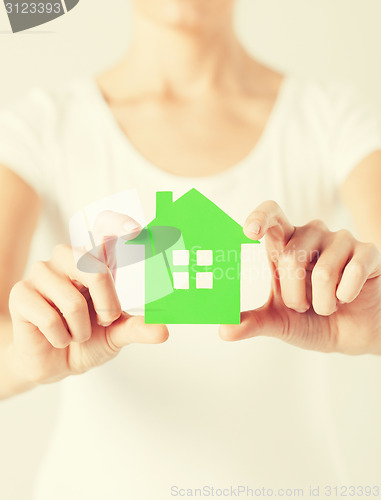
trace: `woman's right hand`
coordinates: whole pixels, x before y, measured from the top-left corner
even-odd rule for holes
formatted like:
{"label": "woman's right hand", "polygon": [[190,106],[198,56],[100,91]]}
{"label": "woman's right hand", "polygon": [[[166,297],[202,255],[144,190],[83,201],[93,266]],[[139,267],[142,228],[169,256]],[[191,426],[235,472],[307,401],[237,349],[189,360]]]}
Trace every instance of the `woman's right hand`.
{"label": "woman's right hand", "polygon": [[108,212],[98,219],[97,229],[102,233],[102,240],[107,246],[107,258],[102,254],[86,253],[85,257],[93,273],[78,270],[72,247],[63,244],[56,246],[50,260],[35,263],[26,279],[15,284],[10,293],[9,308],[13,325],[13,342],[15,351],[26,379],[35,384],[53,383],[70,375],[83,373],[115,357],[121,348],[131,343],[162,343],[168,339],[168,328],[163,325],[146,325],[143,317],[130,315],[122,311],[114,283],[115,270],[112,266],[112,256],[117,237],[122,236],[126,239],[132,239],[138,235],[141,229],[137,222],[125,215]]}

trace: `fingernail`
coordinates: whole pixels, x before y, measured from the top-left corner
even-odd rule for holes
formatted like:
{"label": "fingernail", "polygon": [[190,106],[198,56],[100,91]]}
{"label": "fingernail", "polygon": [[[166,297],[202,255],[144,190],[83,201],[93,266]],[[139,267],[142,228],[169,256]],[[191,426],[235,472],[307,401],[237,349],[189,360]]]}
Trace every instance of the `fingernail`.
{"label": "fingernail", "polygon": [[106,321],[101,318],[98,315],[97,317],[97,323],[99,326],[106,327],[110,326],[113,322],[114,321]]}
{"label": "fingernail", "polygon": [[100,325],[104,327],[108,327],[114,322],[104,322]]}
{"label": "fingernail", "polygon": [[301,314],[302,314],[308,311],[309,307],[305,308],[300,308],[296,309],[296,312],[300,313]]}
{"label": "fingernail", "polygon": [[133,232],[139,229],[140,227],[140,225],[134,221],[128,221],[124,224],[123,229],[128,233]]}
{"label": "fingernail", "polygon": [[244,229],[248,232],[250,232],[254,234],[259,234],[261,229],[260,224],[256,222],[253,222],[251,223]]}

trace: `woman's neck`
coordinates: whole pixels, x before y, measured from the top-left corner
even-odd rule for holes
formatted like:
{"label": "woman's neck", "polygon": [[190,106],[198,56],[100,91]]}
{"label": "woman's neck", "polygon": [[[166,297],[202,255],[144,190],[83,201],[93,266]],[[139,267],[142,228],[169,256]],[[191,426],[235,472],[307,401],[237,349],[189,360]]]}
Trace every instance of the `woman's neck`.
{"label": "woman's neck", "polygon": [[125,57],[115,69],[115,82],[119,82],[118,88],[114,88],[114,98],[118,99],[124,96],[147,94],[161,95],[176,98],[198,98],[202,95],[207,95],[219,89],[226,91],[242,90],[249,72],[248,70],[254,63],[242,47],[235,35],[231,19],[227,19],[218,25],[206,28],[194,29],[179,29],[166,25],[157,23],[137,13],[131,46]]}

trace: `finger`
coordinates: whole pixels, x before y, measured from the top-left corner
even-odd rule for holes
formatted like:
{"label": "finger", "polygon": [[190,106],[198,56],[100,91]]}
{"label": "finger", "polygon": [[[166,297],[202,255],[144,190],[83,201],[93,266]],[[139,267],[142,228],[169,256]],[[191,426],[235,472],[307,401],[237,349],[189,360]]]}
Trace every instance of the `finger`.
{"label": "finger", "polygon": [[375,245],[371,244],[359,244],[356,248],[353,256],[345,268],[336,292],[337,299],[344,303],[350,303],[358,296],[367,280],[380,275],[381,267],[380,254]]}
{"label": "finger", "polygon": [[31,277],[34,286],[37,290],[48,302],[52,302],[56,308],[60,311],[65,319],[71,335],[74,342],[83,342],[88,340],[91,336],[91,325],[88,304],[85,298],[68,278],[63,274],[59,274],[50,267],[49,263],[45,262],[38,262],[33,265],[31,272]]}
{"label": "finger", "polygon": [[127,215],[108,210],[100,213],[95,220],[93,234],[93,239],[94,249],[90,252],[97,258],[108,266],[115,281],[116,273],[116,254],[115,250],[117,239],[120,237],[125,240],[129,240],[133,239],[139,235],[142,229],[139,223]]}
{"label": "finger", "polygon": [[221,325],[219,329],[219,334],[222,339],[226,341],[237,341],[259,336],[268,336],[282,338],[284,328],[282,319],[276,308],[275,308],[267,304],[257,309],[249,311],[245,311],[241,313],[241,322],[237,325]]}
{"label": "finger", "polygon": [[296,228],[294,234],[279,257],[277,264],[277,269],[276,276],[279,280],[281,297],[284,303],[287,307],[296,311],[302,313],[308,310],[310,306],[307,291],[307,268],[311,262],[315,260],[321,250],[321,234],[310,227]]}
{"label": "finger", "polygon": [[21,340],[26,348],[33,348],[38,340],[36,336],[31,336],[28,325],[32,324],[37,328],[51,345],[56,348],[65,348],[71,343],[71,337],[62,320],[59,314],[31,285],[27,285],[25,281],[15,285],[12,291],[12,295],[17,294],[17,301],[18,306],[17,310],[10,308],[11,315],[15,325],[14,331],[16,343]]}
{"label": "finger", "polygon": [[113,278],[109,269],[106,265],[98,260],[92,255],[87,253],[82,257],[85,269],[91,270],[91,272],[80,271],[76,266],[73,253],[71,247],[64,245],[59,245],[54,249],[51,262],[54,268],[62,272],[72,280],[78,281],[88,288],[97,316],[98,323],[103,326],[107,326],[121,316],[121,307]]}
{"label": "finger", "polygon": [[245,223],[244,227],[244,231],[247,236],[252,239],[262,238],[267,233],[272,237],[286,243],[288,242],[294,232],[295,228],[288,220],[278,204],[274,201],[266,201],[261,204],[250,214]]}
{"label": "finger", "polygon": [[127,215],[108,210],[100,213],[97,217],[94,224],[94,238],[96,245],[101,244],[104,238],[115,237],[120,237],[126,240],[130,240],[139,235],[142,229],[139,223]]}
{"label": "finger", "polygon": [[334,237],[330,244],[322,251],[316,264],[313,269],[311,277],[312,291],[312,301],[313,307],[316,313],[323,316],[327,316],[334,313],[337,309],[337,303],[336,292],[338,283],[341,275],[348,260],[352,255],[355,239],[346,231],[340,231],[334,234]]}
{"label": "finger", "polygon": [[168,338],[169,334],[168,329],[165,325],[145,324],[143,316],[131,316],[127,313],[123,312],[120,318],[114,323],[106,329],[106,335],[109,346],[116,351],[127,345],[132,343],[155,344],[165,342]]}

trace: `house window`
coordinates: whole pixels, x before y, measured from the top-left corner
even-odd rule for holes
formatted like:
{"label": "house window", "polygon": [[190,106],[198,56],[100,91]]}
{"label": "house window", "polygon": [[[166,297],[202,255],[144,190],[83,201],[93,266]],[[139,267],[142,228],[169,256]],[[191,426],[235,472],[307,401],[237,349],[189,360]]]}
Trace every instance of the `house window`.
{"label": "house window", "polygon": [[[173,285],[174,289],[189,289],[189,272],[173,272]],[[172,253],[172,260],[174,266],[189,266],[189,250],[174,250]]]}
{"label": "house window", "polygon": [[[196,272],[196,289],[213,289],[213,272]],[[189,289],[189,271],[173,271],[173,285],[174,289]],[[173,266],[189,266],[190,258],[188,250],[173,250],[172,255]],[[213,250],[198,250],[196,254],[197,264],[199,266],[211,266],[213,263]]]}
{"label": "house window", "polygon": [[196,254],[197,260],[197,265],[200,266],[209,266],[213,264],[213,251],[211,250],[198,250]]}
{"label": "house window", "polygon": [[196,273],[196,288],[199,289],[209,289],[213,288],[213,273],[211,272],[200,272]]}
{"label": "house window", "polygon": [[187,272],[174,272],[173,275],[173,287],[176,289],[189,289],[189,273]]}

